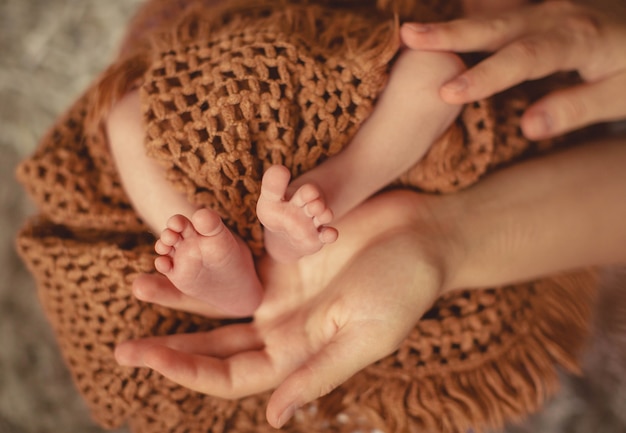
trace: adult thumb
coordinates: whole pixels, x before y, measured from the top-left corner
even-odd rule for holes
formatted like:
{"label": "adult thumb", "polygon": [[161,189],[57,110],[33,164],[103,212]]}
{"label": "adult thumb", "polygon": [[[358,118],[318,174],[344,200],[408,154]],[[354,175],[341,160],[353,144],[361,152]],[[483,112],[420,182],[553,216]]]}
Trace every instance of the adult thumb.
{"label": "adult thumb", "polygon": [[376,338],[368,338],[364,329],[353,326],[353,330],[340,330],[332,340],[286,378],[274,392],[269,401],[267,409],[267,420],[274,428],[281,428],[294,414],[300,407],[329,393],[359,371],[387,354],[384,348],[378,343]]}

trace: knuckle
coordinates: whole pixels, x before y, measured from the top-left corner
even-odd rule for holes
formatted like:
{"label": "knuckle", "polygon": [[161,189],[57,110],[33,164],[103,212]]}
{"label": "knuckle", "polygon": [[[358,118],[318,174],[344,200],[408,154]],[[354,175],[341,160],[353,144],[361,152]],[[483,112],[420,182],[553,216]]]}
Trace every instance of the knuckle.
{"label": "knuckle", "polygon": [[555,1],[549,1],[545,4],[546,10],[544,12],[559,18],[561,29],[577,37],[592,38],[597,37],[603,32],[603,25],[598,12],[593,9],[577,4],[569,0],[559,0]]}
{"label": "knuckle", "polygon": [[230,400],[234,400],[242,398],[246,396],[246,393],[243,391],[244,387],[240,385],[245,382],[245,378],[242,382],[242,378],[234,373],[232,368],[227,367],[226,380],[223,387],[223,391],[221,397]]}
{"label": "knuckle", "polygon": [[498,16],[500,17],[483,18],[478,21],[480,32],[483,33],[485,40],[490,41],[484,48],[488,50],[495,50],[503,44],[510,31],[511,23],[511,18],[507,16]]}
{"label": "knuckle", "polygon": [[515,58],[528,61],[533,62],[539,57],[540,48],[537,40],[533,39],[525,38],[517,41],[511,45],[512,56]]}
{"label": "knuckle", "polygon": [[586,11],[578,11],[571,14],[565,19],[565,26],[568,30],[572,34],[580,38],[590,39],[594,39],[600,36],[602,32],[602,25],[596,16]]}
{"label": "knuckle", "polygon": [[510,19],[504,16],[500,16],[502,17],[497,17],[489,19],[485,19],[483,22],[486,31],[491,34],[496,35],[500,35],[508,30],[510,26]]}

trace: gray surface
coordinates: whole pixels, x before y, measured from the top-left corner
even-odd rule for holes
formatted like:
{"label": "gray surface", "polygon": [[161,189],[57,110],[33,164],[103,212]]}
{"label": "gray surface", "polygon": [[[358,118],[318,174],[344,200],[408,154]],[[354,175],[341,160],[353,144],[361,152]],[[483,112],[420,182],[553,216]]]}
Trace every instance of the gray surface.
{"label": "gray surface", "polygon": [[13,253],[13,235],[26,215],[32,211],[22,191],[13,180],[14,165],[35,148],[38,139],[56,118],[77,96],[111,59],[126,23],[139,0],[0,0],[0,144],[0,267],[3,275],[0,279],[0,433],[93,433],[102,431],[90,421],[83,404],[73,387],[50,331],[37,302],[33,282]]}
{"label": "gray surface", "polygon": [[[36,299],[32,281],[13,252],[13,237],[22,220],[31,210],[23,193],[13,180],[14,165],[34,149],[37,140],[58,114],[65,109],[109,61],[126,22],[140,0],[0,0],[0,153],[0,267],[3,275],[0,279],[0,433],[93,433],[102,431],[91,423],[84,407],[73,387]],[[623,325],[626,310],[613,307],[613,316],[603,314],[587,357],[589,377],[583,381],[564,378],[564,390],[541,414],[519,427],[510,427],[509,432],[556,433],[560,432],[613,433],[626,432],[626,388],[624,372],[626,364],[626,329]],[[626,305],[622,277],[616,284],[620,290],[608,291],[606,305]]]}

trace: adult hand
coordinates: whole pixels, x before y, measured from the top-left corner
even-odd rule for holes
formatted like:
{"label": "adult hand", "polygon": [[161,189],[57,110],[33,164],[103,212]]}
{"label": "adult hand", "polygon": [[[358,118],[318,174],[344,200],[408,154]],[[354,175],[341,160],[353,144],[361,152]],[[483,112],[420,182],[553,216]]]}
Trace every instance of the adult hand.
{"label": "adult hand", "polygon": [[[444,23],[422,24],[405,24],[401,32],[404,43],[412,49],[464,52],[493,52],[491,56],[444,85],[441,90],[441,97],[449,103],[459,104],[481,99],[525,81],[544,77],[558,71],[578,71],[585,84],[550,93],[528,108],[522,119],[522,130],[529,139],[548,138],[589,124],[626,118],[626,13],[612,13],[579,5],[568,1],[550,1],[491,16],[473,17]],[[617,3],[616,8],[624,7]]]}
{"label": "adult hand", "polygon": [[[408,191],[385,193],[371,199],[340,220],[341,240],[291,266],[264,260],[259,263],[259,275],[267,293],[252,323],[227,326],[210,332],[151,338],[122,344],[115,353],[122,365],[151,367],[177,383],[197,391],[224,398],[236,398],[275,389],[267,407],[267,418],[275,428],[284,424],[296,408],[327,393],[367,365],[393,352],[425,311],[442,291],[463,288],[493,287],[583,267],[621,263],[626,261],[626,204],[624,200],[626,184],[626,148],[623,137],[599,141],[535,158],[496,172],[473,187],[454,194],[440,196],[422,195]],[[136,294],[143,300],[211,316],[213,311],[182,294],[163,277],[144,276],[135,284]]]}
{"label": "adult hand", "polygon": [[[267,258],[259,262],[259,275],[266,290],[263,302],[252,323],[227,326],[209,332],[158,337],[124,343],[116,349],[116,358],[122,365],[150,367],[177,383],[194,390],[221,398],[238,398],[274,389],[267,408],[267,418],[271,425],[279,428],[291,417],[297,408],[328,393],[364,367],[395,351],[427,308],[432,305],[442,285],[441,262],[434,255],[433,241],[425,242],[424,234],[433,234],[432,239],[441,239],[434,223],[431,231],[423,221],[419,233],[415,228],[417,218],[426,211],[415,199],[416,194],[406,191],[397,191],[374,198],[341,220],[341,242],[327,246],[318,253],[303,259],[294,265],[278,264]],[[213,314],[180,292],[162,276],[142,276],[135,284],[135,292],[142,299],[176,309],[184,309],[203,314]]]}

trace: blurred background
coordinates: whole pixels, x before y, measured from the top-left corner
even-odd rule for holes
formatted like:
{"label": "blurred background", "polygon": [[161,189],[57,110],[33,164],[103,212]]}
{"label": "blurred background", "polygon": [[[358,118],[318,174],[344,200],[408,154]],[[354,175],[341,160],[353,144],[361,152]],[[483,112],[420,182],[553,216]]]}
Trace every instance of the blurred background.
{"label": "blurred background", "polygon": [[[34,211],[13,176],[16,163],[34,150],[40,136],[112,59],[126,24],[142,0],[0,0],[0,275],[0,417],[0,433],[97,433],[103,431],[92,423],[61,359],[55,342],[37,301],[33,282],[14,253],[13,239],[24,218]],[[508,427],[507,433],[557,433],[561,432],[626,433],[626,309],[626,271],[612,270],[607,272],[598,307],[599,311],[584,360],[586,378],[563,377],[563,391],[540,413],[520,425]]]}
{"label": "blurred background", "polygon": [[14,253],[13,238],[26,215],[33,212],[25,195],[12,177],[17,162],[33,151],[39,139],[59,114],[64,111],[111,60],[128,21],[141,0],[0,0],[0,274],[0,404],[0,433],[96,433],[102,431],[91,422],[84,406],[73,387],[54,340],[37,301],[33,282]]}

